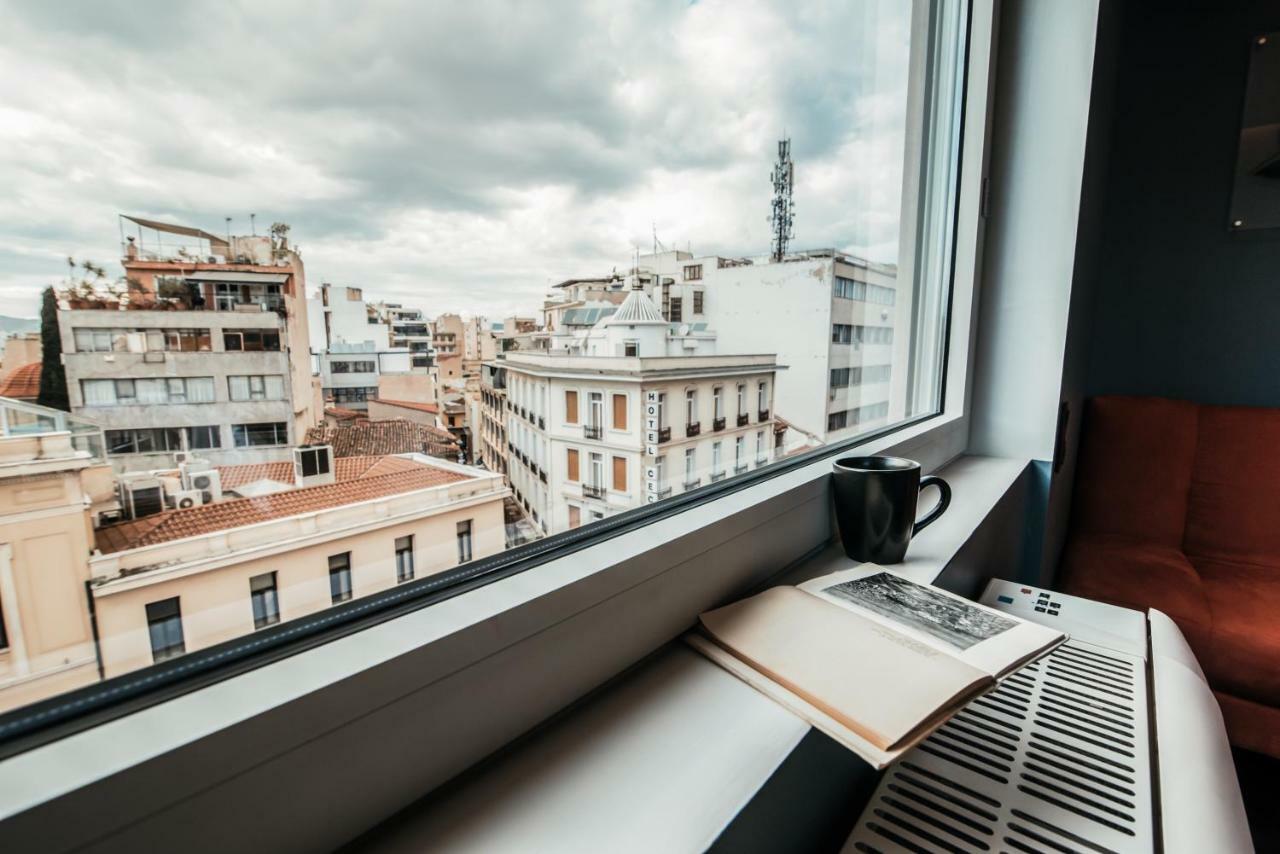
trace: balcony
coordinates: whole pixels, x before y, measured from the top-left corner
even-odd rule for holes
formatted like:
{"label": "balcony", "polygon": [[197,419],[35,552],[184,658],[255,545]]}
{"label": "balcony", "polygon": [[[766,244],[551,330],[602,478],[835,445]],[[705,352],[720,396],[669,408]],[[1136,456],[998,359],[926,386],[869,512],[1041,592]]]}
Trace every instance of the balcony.
{"label": "balcony", "polygon": [[723,430],[726,425],[726,419],[723,417],[713,419],[713,432],[718,432]]}
{"label": "balcony", "polygon": [[589,425],[583,425],[584,437],[588,439],[601,439],[603,434],[603,429],[601,425]]}
{"label": "balcony", "polygon": [[538,472],[539,479],[544,483],[548,483],[548,476],[547,472],[539,467]]}
{"label": "balcony", "polygon": [[758,421],[763,422],[768,421],[770,416],[770,410],[766,409],[758,411]]}
{"label": "balcony", "polygon": [[659,444],[669,442],[671,438],[671,428],[668,426],[658,428],[658,440]]}
{"label": "balcony", "polygon": [[745,463],[735,465],[734,470],[735,475],[741,474],[746,472],[750,466]]}
{"label": "balcony", "polygon": [[582,488],[583,497],[589,498],[604,499],[606,494],[606,488],[603,486],[583,483]]}
{"label": "balcony", "polygon": [[739,413],[736,418],[736,426],[740,427],[745,426],[749,423],[749,413]]}
{"label": "balcony", "polygon": [[660,489],[655,493],[659,499],[663,499],[669,497],[672,493],[672,487],[668,486]]}
{"label": "balcony", "polygon": [[697,488],[701,485],[701,478],[692,478],[694,479],[684,481],[683,486],[684,490],[687,491]]}
{"label": "balcony", "polygon": [[717,473],[712,473],[709,478],[709,483],[715,483],[723,479],[727,476],[727,472],[721,472]]}
{"label": "balcony", "polygon": [[700,435],[700,423],[696,422],[686,425],[686,437],[694,437]]}
{"label": "balcony", "polygon": [[542,416],[537,416],[537,425],[540,430],[546,430],[545,422],[545,418]]}

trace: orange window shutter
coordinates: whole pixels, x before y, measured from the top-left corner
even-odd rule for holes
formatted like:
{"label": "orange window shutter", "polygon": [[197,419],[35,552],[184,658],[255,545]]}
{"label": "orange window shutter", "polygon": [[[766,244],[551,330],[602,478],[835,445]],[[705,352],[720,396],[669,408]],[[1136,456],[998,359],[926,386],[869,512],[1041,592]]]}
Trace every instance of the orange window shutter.
{"label": "orange window shutter", "polygon": [[569,449],[567,452],[567,480],[576,482],[580,479],[579,472],[579,452],[575,449]]}
{"label": "orange window shutter", "polygon": [[614,429],[623,430],[627,430],[627,395],[615,394],[612,399],[613,403],[613,425]]}
{"label": "orange window shutter", "polygon": [[625,457],[613,457],[613,489],[625,492],[627,488],[627,470]]}
{"label": "orange window shutter", "polygon": [[578,411],[578,392],[571,390],[566,390],[565,395],[566,413],[565,422],[569,424],[576,424],[579,422]]}

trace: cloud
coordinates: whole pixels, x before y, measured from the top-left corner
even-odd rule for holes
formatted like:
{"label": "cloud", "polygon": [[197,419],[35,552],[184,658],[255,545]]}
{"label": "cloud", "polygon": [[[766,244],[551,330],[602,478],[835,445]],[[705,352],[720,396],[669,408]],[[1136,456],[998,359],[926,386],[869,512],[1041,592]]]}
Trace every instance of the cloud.
{"label": "cloud", "polygon": [[250,210],[262,225],[286,220],[305,257],[309,280],[362,285],[370,296],[420,306],[429,313],[532,311],[550,282],[626,264],[634,246],[651,246],[653,228],[664,242],[706,253],[761,254],[768,249],[768,175],[777,138],[785,130],[793,139],[797,170],[797,245],[838,247],[895,261],[906,90],[908,4],[889,0],[782,3],[763,0],[646,3],[376,2],[356,7],[335,3],[221,3],[99,2],[10,5],[0,45],[0,77],[12,83],[0,99],[0,270],[0,313],[33,314],[39,287],[61,276],[66,254],[107,261],[118,254],[117,212],[133,213],[223,231],[228,214],[236,231],[247,231]]}

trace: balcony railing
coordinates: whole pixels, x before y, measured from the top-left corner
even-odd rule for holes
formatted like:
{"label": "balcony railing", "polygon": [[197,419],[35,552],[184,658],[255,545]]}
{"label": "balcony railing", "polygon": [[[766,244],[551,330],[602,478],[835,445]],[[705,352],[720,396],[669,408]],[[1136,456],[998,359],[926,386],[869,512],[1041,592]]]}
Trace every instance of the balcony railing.
{"label": "balcony railing", "polygon": [[546,430],[545,423],[545,418],[542,416],[538,416],[537,421],[538,428],[541,430]]}
{"label": "balcony railing", "polygon": [[684,481],[683,486],[684,490],[687,491],[697,488],[701,485],[701,478],[696,478]]}
{"label": "balcony railing", "polygon": [[547,472],[543,469],[539,468],[538,473],[540,480],[544,483],[548,483],[548,477]]}
{"label": "balcony railing", "polygon": [[700,435],[700,423],[694,422],[686,425],[686,437],[694,437]]}
{"label": "balcony railing", "polygon": [[758,411],[758,421],[763,422],[767,421],[770,416],[770,410],[766,409]]}
{"label": "balcony railing", "polygon": [[660,427],[658,431],[658,441],[660,444],[670,441],[671,435],[671,428],[668,426],[664,427]]}
{"label": "balcony railing", "polygon": [[603,428],[599,425],[589,425],[584,425],[584,437],[588,439],[601,439],[603,434]]}
{"label": "balcony railing", "polygon": [[726,425],[726,419],[723,417],[713,419],[713,431],[716,432],[720,431],[724,429]]}
{"label": "balcony railing", "polygon": [[601,499],[605,497],[606,492],[606,488],[603,486],[583,483],[582,490],[584,497]]}
{"label": "balcony railing", "polygon": [[668,486],[667,487],[659,489],[656,494],[659,499],[663,499],[669,497],[672,493],[672,487]]}
{"label": "balcony railing", "polygon": [[743,463],[735,465],[734,470],[734,474],[740,474],[745,473],[748,469],[748,464]]}
{"label": "balcony railing", "polygon": [[709,482],[714,483],[724,479],[728,473],[725,472],[721,472],[717,473],[712,473],[709,477]]}
{"label": "balcony railing", "polygon": [[736,420],[736,424],[738,427],[745,426],[749,423],[749,413],[739,413]]}

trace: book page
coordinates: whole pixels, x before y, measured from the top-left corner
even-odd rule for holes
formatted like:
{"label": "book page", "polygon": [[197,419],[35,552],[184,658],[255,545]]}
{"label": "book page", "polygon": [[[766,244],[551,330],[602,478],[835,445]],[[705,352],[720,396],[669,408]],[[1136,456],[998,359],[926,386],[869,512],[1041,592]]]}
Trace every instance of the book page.
{"label": "book page", "polygon": [[954,707],[960,699],[973,695],[992,683],[987,674],[885,625],[856,615],[824,599],[791,587],[778,587],[700,616],[705,631],[723,648],[883,751],[891,749],[934,721],[940,709]]}
{"label": "book page", "polygon": [[1066,634],[981,605],[931,585],[919,584],[898,573],[873,564],[866,564],[858,568],[830,574],[805,582],[799,589],[900,632],[946,655],[957,658],[989,675],[999,678],[1067,639]]}

